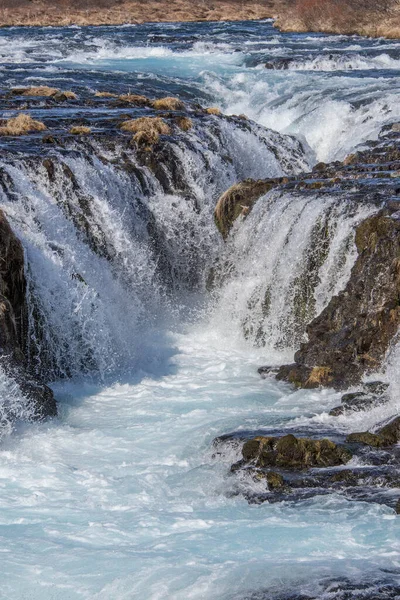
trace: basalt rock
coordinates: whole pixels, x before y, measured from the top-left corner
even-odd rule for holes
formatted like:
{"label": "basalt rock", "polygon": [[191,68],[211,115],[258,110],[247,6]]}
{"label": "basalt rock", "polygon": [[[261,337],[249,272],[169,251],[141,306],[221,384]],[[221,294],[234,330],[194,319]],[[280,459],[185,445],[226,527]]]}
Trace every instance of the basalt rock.
{"label": "basalt rock", "polygon": [[400,319],[400,221],[387,210],[381,210],[379,213],[365,220],[357,227],[355,239],[358,255],[349,280],[344,290],[332,298],[327,307],[307,327],[308,340],[295,355],[295,364],[282,367],[276,378],[289,381],[299,387],[317,387],[321,385],[342,389],[359,383],[364,374],[374,371],[380,367],[391,342],[398,330]]}
{"label": "basalt rock", "polygon": [[349,443],[358,443],[375,447],[385,447],[394,445],[400,441],[400,417],[396,417],[386,425],[378,429],[376,433],[366,432],[361,432],[353,433],[348,436],[346,441]]}
{"label": "basalt rock", "polygon": [[3,212],[0,210],[0,363],[5,372],[16,381],[27,400],[33,408],[34,416],[38,419],[56,415],[57,411],[54,397],[52,391],[42,382],[30,373],[23,350],[25,345],[26,295],[26,284],[24,272],[24,252],[21,244],[14,234]]}
{"label": "basalt rock", "polygon": [[347,449],[342,447],[327,439],[317,440],[306,438],[298,438],[291,434],[278,438],[260,436],[248,441],[243,446],[242,453],[244,462],[251,462],[253,466],[262,468],[269,467],[277,467],[289,470],[301,470],[316,467],[327,467],[345,464],[350,460],[351,454]]}

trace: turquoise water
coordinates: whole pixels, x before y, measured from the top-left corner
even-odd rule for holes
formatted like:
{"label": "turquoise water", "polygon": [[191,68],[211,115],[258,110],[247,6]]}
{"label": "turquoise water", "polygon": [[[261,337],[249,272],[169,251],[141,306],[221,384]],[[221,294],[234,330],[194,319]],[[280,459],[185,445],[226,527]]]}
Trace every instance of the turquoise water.
{"label": "turquoise water", "polygon": [[[386,375],[394,390],[391,403],[374,411],[336,419],[327,415],[340,396],[332,391],[296,391],[271,379],[261,380],[256,371],[258,365],[292,360],[293,343],[279,351],[271,350],[286,312],[282,299],[290,295],[291,280],[317,215],[331,209],[338,225],[318,292],[321,307],[344,285],[355,256],[350,251],[340,269],[335,267],[355,221],[370,213],[339,211],[331,198],[303,203],[282,197],[269,210],[256,209],[230,248],[238,267],[237,278],[223,286],[219,297],[204,295],[197,311],[178,310],[178,320],[157,311],[165,299],[152,278],[153,265],[132,201],[133,194],[121,173],[73,155],[68,159],[80,185],[91,193],[99,221],[125,264],[119,280],[107,262],[88,249],[50,195],[39,174],[7,167],[21,202],[1,195],[1,203],[23,239],[32,274],[46,273],[40,293],[52,327],[59,330],[74,379],[53,384],[61,408],[58,420],[31,425],[20,419],[2,439],[0,449],[0,510],[1,598],[41,600],[230,600],[283,598],[339,600],[400,597],[399,520],[390,506],[356,501],[334,492],[304,500],[249,505],[243,494],[264,491],[265,484],[229,474],[241,451],[233,445],[213,446],[215,437],[239,431],[300,429],[316,435],[338,435],[369,427],[398,411],[396,360]],[[144,93],[149,96],[174,95],[206,105],[217,105],[226,113],[244,113],[261,124],[305,140],[310,161],[337,159],[379,132],[383,125],[400,118],[400,45],[397,41],[369,40],[357,37],[281,34],[269,22],[153,25],[101,28],[6,29],[0,31],[0,88],[44,83],[77,91],[84,100],[96,90]],[[236,162],[226,169],[217,143],[205,145],[209,171],[201,171],[194,152],[182,153],[187,176],[203,210],[189,211],[184,197],[164,196],[158,188],[147,202],[176,254],[176,270],[187,276],[192,264],[210,263],[223,248],[212,221],[212,201],[220,186],[229,186],[237,177],[281,174],[281,167],[254,138],[240,138],[236,131]],[[242,320],[255,315],[246,301],[267,275],[274,278],[275,301],[271,324],[271,343],[257,350],[243,336]],[[103,376],[112,365],[113,383],[98,374],[79,373],[81,352],[88,346]],[[83,269],[88,283],[84,290],[69,274]],[[11,398],[9,382],[0,380],[2,398]],[[186,306],[194,297],[175,294],[172,300]],[[72,103],[69,108],[54,108],[76,115],[83,109]],[[186,231],[191,231],[193,248],[187,248]],[[181,210],[176,218],[171,207]],[[212,171],[213,185],[206,178]]]}

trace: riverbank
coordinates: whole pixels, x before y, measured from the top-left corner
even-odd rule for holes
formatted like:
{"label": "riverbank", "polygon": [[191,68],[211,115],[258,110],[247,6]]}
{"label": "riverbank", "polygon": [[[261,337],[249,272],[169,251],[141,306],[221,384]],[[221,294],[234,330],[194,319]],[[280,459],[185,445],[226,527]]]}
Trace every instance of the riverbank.
{"label": "riverbank", "polygon": [[4,0],[0,13],[0,27],[15,26],[69,26],[139,24],[149,22],[184,22],[256,20],[275,17],[277,27],[286,32],[319,32],[350,35],[355,34],[373,37],[400,38],[400,5],[394,0],[380,0],[374,3],[367,3],[356,0],[351,3],[347,0],[332,0],[322,3],[311,0],[248,0],[244,2],[240,0],[205,0],[195,5],[187,0],[151,0],[145,3],[134,0],[98,0],[64,0],[60,3],[53,0]]}
{"label": "riverbank", "polygon": [[20,0],[16,5],[9,0],[5,0],[4,8],[0,9],[0,26],[34,26],[105,25],[137,24],[149,22],[235,21],[264,19],[276,16],[276,9],[280,3],[273,0],[248,0],[244,2],[237,0],[218,0],[214,3],[207,0],[194,4],[186,0],[173,0],[169,2],[153,0],[145,3],[134,0],[127,0],[106,2],[89,0],[83,1],[66,0],[59,2],[52,0],[38,0],[34,2],[27,0]]}

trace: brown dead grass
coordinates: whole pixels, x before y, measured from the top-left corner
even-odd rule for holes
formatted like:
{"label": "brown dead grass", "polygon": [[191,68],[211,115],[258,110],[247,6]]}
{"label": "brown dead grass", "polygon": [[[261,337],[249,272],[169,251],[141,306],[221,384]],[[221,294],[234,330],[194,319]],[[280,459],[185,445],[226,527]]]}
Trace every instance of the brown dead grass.
{"label": "brown dead grass", "polygon": [[377,37],[400,38],[400,3],[396,0],[323,0],[296,0],[291,6],[287,3],[283,5],[276,23],[279,28],[285,31],[319,31],[337,34],[357,34]]}
{"label": "brown dead grass", "polygon": [[312,368],[312,370],[306,382],[305,387],[309,386],[320,385],[327,385],[332,379],[331,374],[333,370],[329,367],[324,366],[320,367],[317,366]]}
{"label": "brown dead grass", "polygon": [[276,15],[276,4],[278,0],[202,0],[196,4],[185,0],[121,0],[0,0],[0,25],[21,25],[38,26],[54,25],[63,26],[75,24],[80,25],[106,25],[130,23],[184,21],[200,21],[262,19]]}
{"label": "brown dead grass", "polygon": [[152,102],[153,108],[157,110],[168,110],[175,111],[182,110],[186,107],[183,102],[177,98],[173,97],[164,97],[166,98],[157,99]]}
{"label": "brown dead grass", "polygon": [[188,131],[193,128],[193,120],[188,117],[176,117],[174,122],[175,122],[178,127],[183,131]]}
{"label": "brown dead grass", "polygon": [[138,147],[142,147],[146,150],[151,150],[153,146],[159,141],[161,135],[167,135],[171,133],[171,130],[168,124],[160,117],[141,117],[141,118],[129,120],[122,123],[121,128],[122,130],[130,132],[134,134],[132,140]]}
{"label": "brown dead grass", "polygon": [[69,129],[69,133],[75,135],[86,135],[91,133],[91,128],[87,126],[73,126]]}
{"label": "brown dead grass", "polygon": [[95,94],[96,97],[103,98],[118,98],[118,95],[110,92],[104,92],[96,91]]}
{"label": "brown dead grass", "polygon": [[210,108],[206,108],[205,111],[207,114],[214,115],[221,115],[221,111],[219,108],[215,107],[208,107]]}
{"label": "brown dead grass", "polygon": [[41,122],[32,119],[30,115],[21,113],[16,117],[8,119],[0,128],[0,135],[7,136],[17,136],[27,134],[33,132],[38,132],[43,131],[47,129],[45,125]]}
{"label": "brown dead grass", "polygon": [[15,95],[27,96],[42,97],[58,97],[61,99],[78,99],[75,93],[67,90],[63,91],[57,88],[53,88],[48,86],[33,86],[26,88],[17,88],[11,91]]}
{"label": "brown dead grass", "polygon": [[146,97],[142,95],[140,95],[128,93],[129,94],[125,94],[118,96],[118,99],[125,102],[139,106],[151,106],[151,101]]}
{"label": "brown dead grass", "polygon": [[162,118],[158,117],[140,117],[142,118],[128,120],[122,123],[121,128],[122,130],[133,133],[154,131],[159,134],[167,135],[171,133],[171,130],[169,126]]}

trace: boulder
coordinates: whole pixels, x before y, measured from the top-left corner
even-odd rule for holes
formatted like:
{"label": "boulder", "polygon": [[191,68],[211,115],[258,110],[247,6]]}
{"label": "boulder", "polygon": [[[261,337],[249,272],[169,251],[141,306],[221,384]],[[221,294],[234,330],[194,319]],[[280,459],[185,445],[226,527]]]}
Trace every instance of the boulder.
{"label": "boulder", "polygon": [[248,441],[243,445],[242,454],[245,462],[250,462],[255,466],[260,468],[275,467],[291,470],[301,470],[309,468],[322,467],[330,467],[345,464],[350,460],[351,454],[348,450],[327,439],[317,440],[306,438],[298,438],[291,434],[278,438],[260,436]]}

